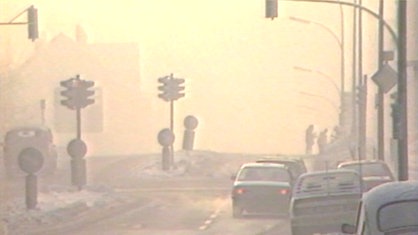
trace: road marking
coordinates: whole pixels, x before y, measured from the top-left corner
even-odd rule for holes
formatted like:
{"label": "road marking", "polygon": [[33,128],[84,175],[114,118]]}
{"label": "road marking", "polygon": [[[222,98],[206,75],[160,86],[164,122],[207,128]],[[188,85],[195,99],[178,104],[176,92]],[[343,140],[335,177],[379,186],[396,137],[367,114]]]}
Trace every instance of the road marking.
{"label": "road marking", "polygon": [[227,198],[223,199],[223,198],[220,199],[224,201],[216,208],[216,209],[204,222],[198,229],[201,230],[205,230],[213,223],[220,213],[227,203],[228,202]]}

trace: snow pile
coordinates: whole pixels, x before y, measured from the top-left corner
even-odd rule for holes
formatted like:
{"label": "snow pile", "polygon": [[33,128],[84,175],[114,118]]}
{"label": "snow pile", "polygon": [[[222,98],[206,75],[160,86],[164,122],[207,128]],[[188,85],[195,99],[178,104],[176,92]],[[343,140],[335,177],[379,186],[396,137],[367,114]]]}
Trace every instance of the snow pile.
{"label": "snow pile", "polygon": [[69,218],[77,215],[92,208],[99,208],[116,201],[121,200],[113,192],[112,190],[105,187],[92,187],[86,186],[86,188],[79,191],[69,187],[55,186],[51,186],[49,192],[39,192],[38,194],[36,208],[34,209],[27,209],[25,198],[16,198],[13,200],[6,203],[3,208],[4,214],[3,219],[7,224],[9,234],[24,234],[25,231],[30,231],[30,228],[47,225],[58,224],[65,221]]}
{"label": "snow pile", "polygon": [[[2,217],[7,225],[8,235],[16,234],[21,235],[36,228],[68,222],[69,218],[72,218],[83,215],[83,211],[87,213],[93,209],[100,209],[105,207],[124,203],[130,199],[124,198],[110,187],[104,186],[86,186],[80,191],[74,187],[58,185],[50,185],[38,192],[38,197],[36,209],[27,210],[24,196],[10,200],[2,208],[3,213]],[[138,185],[138,178],[145,179],[161,179],[177,177],[181,177],[223,179],[229,178],[243,163],[254,160],[258,157],[235,154],[222,154],[210,152],[197,152],[195,151],[191,153],[185,152],[176,152],[173,167],[167,171],[162,169],[161,159],[154,156],[138,165],[134,162],[124,162],[124,165],[119,167],[125,167],[131,163],[133,167],[122,174],[119,172],[118,177],[113,177],[119,184]],[[106,184],[113,185],[107,180]],[[120,168],[116,167],[114,168],[120,170]]]}
{"label": "snow pile", "polygon": [[193,154],[185,152],[177,152],[174,157],[174,165],[168,170],[163,170],[161,160],[155,160],[146,165],[142,165],[131,169],[130,176],[140,178],[158,178],[181,177],[197,177],[220,178],[228,178],[240,168],[241,164],[250,161],[255,161],[259,156],[249,156],[233,154],[228,155],[209,152],[193,152]]}

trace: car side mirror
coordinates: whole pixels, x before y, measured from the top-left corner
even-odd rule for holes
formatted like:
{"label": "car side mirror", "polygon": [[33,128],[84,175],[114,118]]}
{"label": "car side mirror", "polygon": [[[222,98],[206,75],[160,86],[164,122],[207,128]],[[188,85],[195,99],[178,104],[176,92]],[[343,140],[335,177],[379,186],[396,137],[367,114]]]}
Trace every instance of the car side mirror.
{"label": "car side mirror", "polygon": [[346,234],[355,234],[356,230],[356,227],[354,225],[348,224],[342,224],[341,229],[342,232]]}

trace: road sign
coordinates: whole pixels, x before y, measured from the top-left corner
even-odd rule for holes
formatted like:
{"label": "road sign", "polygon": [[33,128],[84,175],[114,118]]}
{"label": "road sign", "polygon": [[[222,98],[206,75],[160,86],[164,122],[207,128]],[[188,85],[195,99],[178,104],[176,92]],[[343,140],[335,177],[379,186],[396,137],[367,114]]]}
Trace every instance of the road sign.
{"label": "road sign", "polygon": [[397,72],[392,69],[389,64],[384,64],[381,69],[376,72],[371,78],[382,90],[385,94],[386,93],[394,87],[397,83],[397,79],[398,77]]}
{"label": "road sign", "polygon": [[42,168],[44,160],[43,154],[38,150],[34,148],[30,147],[21,151],[21,152],[18,157],[18,162],[21,169],[25,172],[29,174],[32,174],[37,172]]}
{"label": "road sign", "polygon": [[188,115],[184,120],[184,127],[185,125],[186,129],[188,129],[192,130],[196,128],[198,124],[198,121],[196,117],[192,115]]}
{"label": "road sign", "polygon": [[72,139],[67,146],[67,151],[69,155],[73,158],[80,158],[84,157],[87,152],[87,146],[83,140],[79,139]]}
{"label": "road sign", "polygon": [[172,144],[174,141],[175,137],[173,133],[169,128],[164,128],[166,129],[161,130],[158,135],[158,139],[159,143],[163,146],[167,146]]}

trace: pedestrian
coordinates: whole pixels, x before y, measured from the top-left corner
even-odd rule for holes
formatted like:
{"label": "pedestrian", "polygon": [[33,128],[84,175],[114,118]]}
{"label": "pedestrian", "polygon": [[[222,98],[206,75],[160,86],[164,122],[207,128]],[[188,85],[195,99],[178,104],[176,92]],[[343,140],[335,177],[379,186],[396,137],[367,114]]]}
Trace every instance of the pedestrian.
{"label": "pedestrian", "polygon": [[328,133],[328,129],[325,129],[321,132],[320,132],[317,142],[319,150],[319,153],[324,153],[325,147],[328,142],[328,136],[327,138]]}
{"label": "pedestrian", "polygon": [[308,154],[312,154],[312,149],[315,142],[316,134],[314,132],[314,125],[310,124],[312,125],[309,125],[305,132],[305,142],[306,146],[305,153]]}

